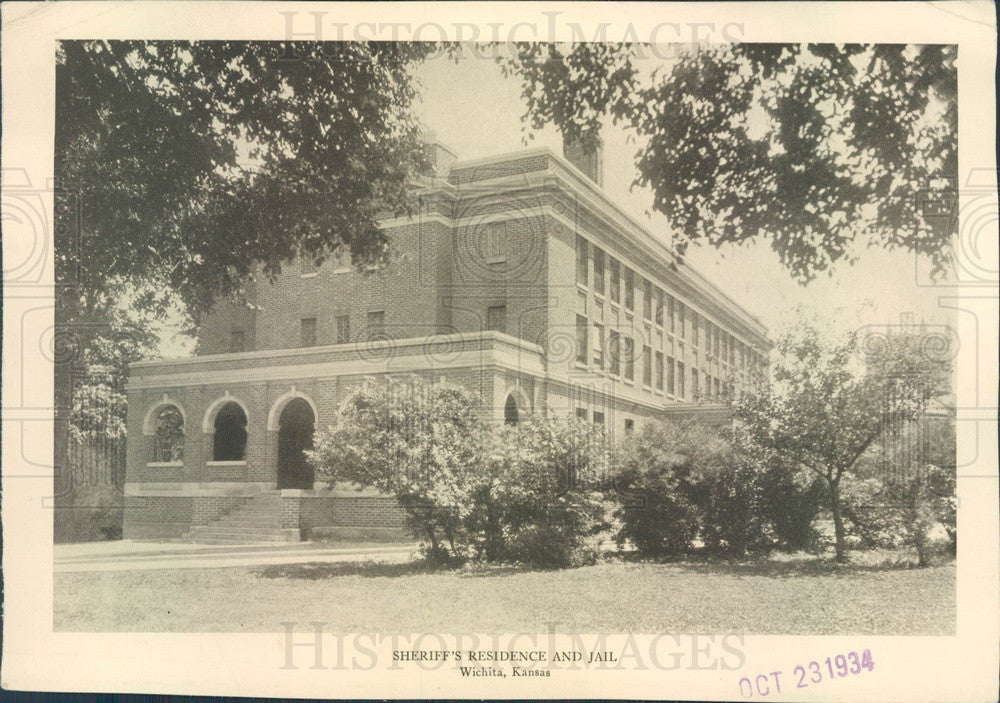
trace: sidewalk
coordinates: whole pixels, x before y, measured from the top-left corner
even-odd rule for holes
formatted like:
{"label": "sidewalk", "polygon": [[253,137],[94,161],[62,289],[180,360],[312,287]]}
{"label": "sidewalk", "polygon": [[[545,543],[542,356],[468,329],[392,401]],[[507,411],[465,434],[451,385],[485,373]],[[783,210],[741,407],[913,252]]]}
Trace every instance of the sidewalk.
{"label": "sidewalk", "polygon": [[419,554],[416,543],[252,543],[237,545],[222,545],[179,543],[159,543],[123,541],[54,545],[54,572],[116,571],[163,569],[218,568],[282,564],[353,561],[405,562],[417,558]]}

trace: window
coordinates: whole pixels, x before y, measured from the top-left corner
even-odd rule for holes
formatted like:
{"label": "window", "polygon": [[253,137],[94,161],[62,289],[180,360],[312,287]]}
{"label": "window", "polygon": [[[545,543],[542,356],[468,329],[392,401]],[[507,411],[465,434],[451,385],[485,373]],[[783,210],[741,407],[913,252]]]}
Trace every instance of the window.
{"label": "window", "polygon": [[173,405],[167,405],[160,410],[156,416],[153,455],[153,462],[180,462],[183,458],[184,436],[184,423],[183,416],[177,407]]}
{"label": "window", "polygon": [[516,401],[513,394],[509,394],[506,400],[504,410],[504,414],[505,424],[510,425],[516,425],[519,420],[519,412]]}
{"label": "window", "polygon": [[588,281],[588,241],[578,234],[576,240],[576,281],[581,284],[586,285]]}
{"label": "window", "polygon": [[507,329],[506,324],[506,309],[505,305],[499,305],[497,306],[492,306],[487,309],[487,330],[492,331],[502,332],[506,333]]}
{"label": "window", "polygon": [[594,411],[593,416],[593,423],[597,425],[604,425],[605,421],[605,416],[604,412]]}
{"label": "window", "polygon": [[576,362],[583,364],[587,364],[588,329],[588,322],[587,318],[581,315],[576,315]]}
{"label": "window", "polygon": [[668,356],[666,360],[667,367],[666,368],[666,392],[671,395],[674,395],[675,391],[675,386],[674,361],[673,357]]}
{"label": "window", "polygon": [[369,331],[369,337],[385,337],[385,311],[373,311],[368,313],[367,314],[367,323]]}
{"label": "window", "polygon": [[605,291],[605,273],[604,266],[605,256],[603,250],[595,247],[593,252],[594,268],[594,291],[603,295]]}
{"label": "window", "polygon": [[655,376],[655,389],[662,391],[664,387],[664,371],[663,366],[664,360],[663,353],[658,350],[655,354],[654,374]]}
{"label": "window", "polygon": [[630,310],[634,310],[635,298],[635,275],[633,270],[626,267],[625,269],[624,282],[625,289],[624,293],[625,303],[625,307]]}
{"label": "window", "polygon": [[588,420],[588,410],[585,408],[576,408],[576,417],[583,420]]}
{"label": "window", "polygon": [[683,399],[687,397],[686,390],[686,386],[685,363],[677,361],[677,366],[676,377],[678,385],[677,390],[677,396]]}
{"label": "window", "polygon": [[630,418],[624,419],[624,428],[626,434],[632,434],[634,430],[634,420]]}
{"label": "window", "polygon": [[643,347],[643,355],[642,359],[643,367],[643,379],[642,381],[645,386],[651,386],[652,382],[652,349],[647,345]]}
{"label": "window", "polygon": [[594,365],[598,368],[603,368],[604,362],[604,346],[605,342],[604,335],[604,326],[595,322],[595,337],[593,355]]}
{"label": "window", "polygon": [[677,303],[677,311],[679,335],[681,339],[686,339],[685,305],[679,301]]}
{"label": "window", "polygon": [[336,343],[341,344],[349,343],[351,341],[350,330],[350,315],[340,315],[335,318],[336,336]]}
{"label": "window", "polygon": [[697,369],[691,368],[691,384],[692,398],[699,399],[699,373]]}
{"label": "window", "polygon": [[673,297],[668,294],[667,297],[667,307],[668,305],[667,313],[669,321],[669,330],[672,335],[675,331],[675,315],[676,317],[675,301]]}
{"label": "window", "polygon": [[701,338],[699,321],[699,317],[697,313],[692,312],[691,316],[692,334],[693,332],[692,341],[693,345],[697,346],[700,344]]}
{"label": "window", "polygon": [[656,287],[655,294],[655,324],[662,326],[664,321],[663,319],[664,315],[664,294],[662,290]]}
{"label": "window", "polygon": [[610,331],[609,336],[609,343],[608,348],[610,367],[610,373],[614,375],[620,375],[620,334],[616,331]]}
{"label": "window", "polygon": [[614,258],[610,258],[609,266],[610,268],[610,298],[612,302],[620,302],[621,292],[620,267],[619,261]]}
{"label": "window", "polygon": [[652,285],[649,280],[643,279],[643,317],[647,320],[652,320],[652,312],[653,302]]}
{"label": "window", "polygon": [[246,351],[247,347],[246,342],[246,333],[242,330],[234,330],[231,332],[230,347],[229,351],[234,353]]}
{"label": "window", "polygon": [[313,317],[311,318],[303,318],[300,322],[300,346],[306,347],[309,346],[315,346],[317,343],[317,319]]}
{"label": "window", "polygon": [[704,395],[706,399],[710,399],[712,396],[712,387],[713,389],[712,380],[712,376],[706,372],[705,377],[705,390]]}
{"label": "window", "polygon": [[720,381],[721,380],[717,377],[713,379],[714,389],[714,396],[716,399],[720,399],[722,394],[721,391],[722,390]]}
{"label": "window", "polygon": [[623,353],[625,360],[625,378],[633,382],[635,374],[635,363],[634,340],[627,336],[624,340],[624,346]]}
{"label": "window", "polygon": [[217,413],[214,422],[213,451],[213,461],[239,461],[244,459],[245,448],[247,439],[247,418],[241,406],[234,402],[227,402]]}

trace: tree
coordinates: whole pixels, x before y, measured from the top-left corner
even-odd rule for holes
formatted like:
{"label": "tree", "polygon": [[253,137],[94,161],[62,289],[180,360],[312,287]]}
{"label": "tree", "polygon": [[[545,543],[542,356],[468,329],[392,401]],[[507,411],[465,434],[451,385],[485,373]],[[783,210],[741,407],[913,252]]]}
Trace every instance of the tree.
{"label": "tree", "polygon": [[[216,42],[66,40],[58,44],[56,74],[55,171],[55,251],[57,348],[77,350],[63,357],[80,359],[115,333],[115,321],[123,311],[160,316],[174,305],[195,318],[221,295],[237,294],[247,279],[259,273],[270,277],[297,254],[319,260],[337,250],[348,251],[361,268],[377,265],[387,254],[386,238],[375,223],[379,216],[410,212],[409,177],[426,166],[410,106],[415,96],[408,70],[434,47],[417,43]],[[56,468],[66,468],[67,421],[80,371],[69,363],[56,363]],[[148,334],[149,326],[136,326],[140,340]]]}
{"label": "tree", "polygon": [[502,62],[506,72],[521,79],[527,122],[536,129],[552,123],[570,140],[592,140],[606,115],[630,128],[643,144],[637,154],[637,185],[652,188],[654,210],[667,216],[674,228],[674,245],[681,255],[689,242],[704,241],[716,246],[766,239],[795,278],[805,282],[842,259],[850,260],[852,242],[864,238],[872,245],[928,255],[940,272],[948,261],[950,240],[956,230],[957,178],[957,47],[950,45],[733,44],[692,48],[649,78],[642,68],[643,45],[587,43],[567,45],[519,43]]}
{"label": "tree", "polygon": [[950,380],[950,363],[937,347],[926,345],[926,335],[894,333],[872,335],[862,341],[855,333],[839,344],[825,343],[816,328],[803,325],[802,334],[785,336],[778,345],[779,356],[774,366],[774,383],[765,393],[741,395],[733,405],[737,417],[757,445],[775,452],[782,461],[811,472],[823,480],[834,523],[837,562],[846,561],[845,528],[840,483],[872,446],[891,430],[916,418],[933,398],[946,394]]}
{"label": "tree", "polygon": [[407,524],[414,536],[428,539],[431,557],[448,560],[463,558],[469,541],[464,531],[464,521],[473,505],[473,495],[484,478],[478,473],[486,428],[479,415],[481,402],[475,394],[457,387],[429,383],[416,377],[400,381],[369,377],[343,402],[333,425],[317,433],[314,449],[308,455],[320,474],[329,480],[349,482],[394,496],[407,516]]}

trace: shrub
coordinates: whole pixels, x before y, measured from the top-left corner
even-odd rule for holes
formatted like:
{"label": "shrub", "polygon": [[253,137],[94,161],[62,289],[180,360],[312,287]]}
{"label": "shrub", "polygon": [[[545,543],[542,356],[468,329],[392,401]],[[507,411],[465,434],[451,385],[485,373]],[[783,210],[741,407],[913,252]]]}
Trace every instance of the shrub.
{"label": "shrub", "polygon": [[479,417],[480,400],[475,394],[460,388],[442,384],[432,384],[414,377],[403,381],[369,378],[343,402],[333,425],[316,434],[315,449],[308,454],[319,474],[333,481],[345,481],[394,495],[406,515],[406,525],[415,537],[427,540],[429,555],[437,561],[462,560],[467,556],[469,538],[464,526],[479,484],[484,480],[479,471],[485,427]]}
{"label": "shrub", "polygon": [[768,454],[761,458],[767,464],[759,476],[761,517],[772,529],[779,547],[789,551],[813,551],[817,548],[819,535],[815,527],[816,520],[827,498],[822,480],[805,470],[798,470],[785,464],[776,455]]}
{"label": "shrub", "polygon": [[479,503],[470,516],[470,531],[481,534],[482,554],[489,560],[513,560],[544,568],[555,568],[593,563],[597,558],[601,532],[607,531],[606,510],[602,495],[597,489],[600,477],[607,471],[606,437],[599,429],[576,418],[553,418],[533,417],[516,426],[499,430],[494,436],[489,461],[490,482],[478,493]]}
{"label": "shrub", "polygon": [[718,438],[696,424],[686,422],[678,424],[662,423],[645,425],[641,432],[626,442],[620,450],[611,486],[619,504],[613,516],[623,524],[616,537],[620,547],[630,541],[641,554],[652,556],[676,555],[689,550],[700,526],[699,507],[696,503],[696,466],[714,462],[720,450]]}
{"label": "shrub", "polygon": [[55,512],[58,542],[84,542],[122,539],[123,495],[122,490],[110,485],[75,486],[69,500]]}
{"label": "shrub", "polygon": [[695,503],[699,508],[701,525],[700,536],[707,549],[736,556],[771,546],[772,542],[766,532],[766,521],[762,512],[764,497],[760,480],[762,469],[759,458],[755,453],[724,444],[717,446],[713,460],[697,468],[694,479]]}

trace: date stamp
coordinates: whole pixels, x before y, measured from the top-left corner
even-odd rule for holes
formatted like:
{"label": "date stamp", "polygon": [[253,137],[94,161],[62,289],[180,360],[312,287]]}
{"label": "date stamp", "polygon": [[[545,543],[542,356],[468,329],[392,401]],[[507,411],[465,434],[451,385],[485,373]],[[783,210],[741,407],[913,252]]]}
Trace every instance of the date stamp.
{"label": "date stamp", "polygon": [[[783,679],[787,690],[790,686],[799,689],[808,688],[823,682],[860,674],[865,671],[874,671],[874,661],[870,649],[865,649],[861,652],[852,651],[827,657],[821,661],[812,660],[805,664],[794,665],[790,679]],[[755,697],[762,698],[782,692],[782,678],[785,674],[785,670],[777,670],[750,677],[741,677],[738,682],[740,694],[745,700]]]}

